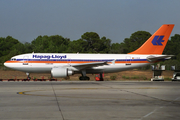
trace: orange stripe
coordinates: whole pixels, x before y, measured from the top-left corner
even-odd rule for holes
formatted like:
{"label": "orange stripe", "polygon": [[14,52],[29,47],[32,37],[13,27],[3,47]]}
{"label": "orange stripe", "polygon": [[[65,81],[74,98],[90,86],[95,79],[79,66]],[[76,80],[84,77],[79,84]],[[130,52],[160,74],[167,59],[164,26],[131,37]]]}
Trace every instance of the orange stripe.
{"label": "orange stripe", "polygon": [[[73,61],[69,62],[65,61],[8,61],[5,63],[95,63],[97,62],[93,62],[89,61],[91,62],[85,61]],[[114,63],[150,63],[147,61],[127,61],[129,62],[123,61],[117,61]],[[113,62],[108,62],[108,64],[111,64]]]}
{"label": "orange stripe", "polygon": [[25,63],[26,62],[27,64],[27,61],[7,61],[4,63]]}
{"label": "orange stripe", "polygon": [[123,61],[125,62],[121,61],[119,61],[114,63],[118,63],[150,63],[147,61],[127,61],[129,62]]}

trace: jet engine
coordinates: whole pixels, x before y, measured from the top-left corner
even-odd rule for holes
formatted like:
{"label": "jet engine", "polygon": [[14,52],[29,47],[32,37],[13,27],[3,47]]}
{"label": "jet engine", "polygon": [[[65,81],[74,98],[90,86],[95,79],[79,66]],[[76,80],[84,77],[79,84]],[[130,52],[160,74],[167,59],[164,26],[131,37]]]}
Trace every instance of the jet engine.
{"label": "jet engine", "polygon": [[52,76],[55,77],[66,77],[70,75],[73,75],[73,71],[71,70],[66,69],[68,68],[64,68],[60,67],[62,68],[52,68],[51,73]]}

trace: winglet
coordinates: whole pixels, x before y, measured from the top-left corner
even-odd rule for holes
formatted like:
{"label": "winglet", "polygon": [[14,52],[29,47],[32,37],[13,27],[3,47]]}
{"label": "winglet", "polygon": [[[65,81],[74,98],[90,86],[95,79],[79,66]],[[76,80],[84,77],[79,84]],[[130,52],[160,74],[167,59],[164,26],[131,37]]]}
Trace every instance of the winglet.
{"label": "winglet", "polygon": [[134,51],[130,53],[127,54],[162,54],[163,51],[165,47],[171,33],[174,26],[174,24],[165,24],[163,25],[148,39],[141,47]]}

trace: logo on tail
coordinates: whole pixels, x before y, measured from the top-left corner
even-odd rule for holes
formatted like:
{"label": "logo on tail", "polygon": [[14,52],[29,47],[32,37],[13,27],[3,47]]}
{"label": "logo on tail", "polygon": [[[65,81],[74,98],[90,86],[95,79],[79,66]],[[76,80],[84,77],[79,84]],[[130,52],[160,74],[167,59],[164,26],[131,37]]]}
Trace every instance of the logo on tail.
{"label": "logo on tail", "polygon": [[164,42],[163,38],[165,37],[163,36],[155,36],[153,40],[152,39],[152,44],[155,45],[157,45],[162,46],[162,42]]}

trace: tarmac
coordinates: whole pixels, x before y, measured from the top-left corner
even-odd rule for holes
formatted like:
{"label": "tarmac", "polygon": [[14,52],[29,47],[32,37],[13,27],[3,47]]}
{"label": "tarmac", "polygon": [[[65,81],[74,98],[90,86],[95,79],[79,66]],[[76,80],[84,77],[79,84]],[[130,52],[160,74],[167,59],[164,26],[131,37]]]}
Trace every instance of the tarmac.
{"label": "tarmac", "polygon": [[0,120],[180,120],[180,82],[152,82],[146,81],[147,82],[142,82],[134,81],[136,82],[108,81],[47,81],[43,82],[38,81],[34,82],[20,81],[22,82],[0,82]]}

